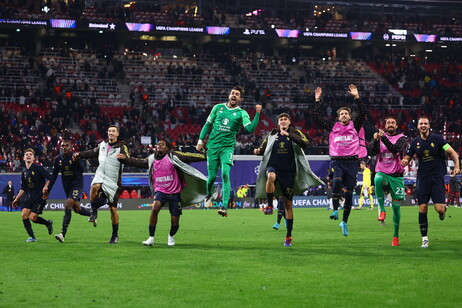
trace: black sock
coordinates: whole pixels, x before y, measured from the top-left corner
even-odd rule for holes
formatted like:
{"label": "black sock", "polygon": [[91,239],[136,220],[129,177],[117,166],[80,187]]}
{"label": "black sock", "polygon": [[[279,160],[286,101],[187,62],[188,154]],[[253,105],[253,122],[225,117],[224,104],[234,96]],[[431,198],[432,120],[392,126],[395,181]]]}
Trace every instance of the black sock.
{"label": "black sock", "polygon": [[267,197],[268,206],[271,207],[273,207],[273,199],[274,193],[266,193]]}
{"label": "black sock", "polygon": [[29,219],[23,219],[23,223],[25,228],[27,232],[30,237],[35,238],[34,232],[33,232],[31,224]]}
{"label": "black sock", "polygon": [[286,235],[287,237],[291,237],[292,235],[293,223],[293,219],[286,219],[287,223],[287,231]]}
{"label": "black sock", "polygon": [[278,210],[277,222],[279,225],[283,216]]}
{"label": "black sock", "polygon": [[156,229],[156,225],[149,225],[149,235],[150,237],[154,237],[154,236]]}
{"label": "black sock", "polygon": [[345,200],[344,208],[343,213],[343,217],[342,222],[343,220],[346,224],[347,223],[349,216],[351,212],[353,196],[352,192],[346,191],[344,196]]}
{"label": "black sock", "polygon": [[65,212],[62,225],[62,231],[61,233],[63,234],[64,238],[67,232],[68,227],[70,223],[72,215],[72,211],[69,209],[65,209],[64,213]]}
{"label": "black sock", "polygon": [[113,224],[112,227],[113,231],[112,229],[112,236],[118,236],[118,234],[119,224]]}
{"label": "black sock", "polygon": [[40,216],[38,216],[36,220],[35,222],[34,220],[34,223],[46,225],[48,226],[48,224],[49,224],[47,220],[46,220]]}
{"label": "black sock", "polygon": [[91,215],[90,211],[86,209],[87,208],[81,206],[80,208],[80,212],[76,212],[80,215],[85,216],[89,216]]}
{"label": "black sock", "polygon": [[93,202],[89,203],[91,204],[91,213],[97,215],[98,212],[98,208],[102,205],[99,205],[98,201]]}
{"label": "black sock", "polygon": [[179,228],[179,225],[173,226],[175,225],[172,225],[170,231],[170,236],[174,236],[177,232]]}
{"label": "black sock", "polygon": [[333,208],[334,210],[338,210],[340,203],[340,194],[333,193],[332,196]]}
{"label": "black sock", "polygon": [[428,228],[428,222],[427,213],[420,213],[419,211],[419,222],[421,235],[422,237],[427,236]]}

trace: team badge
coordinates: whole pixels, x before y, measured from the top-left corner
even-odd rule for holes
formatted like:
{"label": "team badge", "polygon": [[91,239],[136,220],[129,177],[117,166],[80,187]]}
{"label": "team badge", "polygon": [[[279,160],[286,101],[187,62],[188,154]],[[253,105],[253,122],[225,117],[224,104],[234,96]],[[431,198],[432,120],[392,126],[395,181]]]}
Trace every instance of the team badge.
{"label": "team badge", "polygon": [[432,141],[431,146],[432,147],[434,147],[434,143]]}
{"label": "team badge", "polygon": [[225,119],[227,118],[223,119],[222,123],[224,124],[222,125],[228,125],[229,121],[229,119]]}
{"label": "team badge", "polygon": [[233,116],[237,116],[237,115],[234,111]]}

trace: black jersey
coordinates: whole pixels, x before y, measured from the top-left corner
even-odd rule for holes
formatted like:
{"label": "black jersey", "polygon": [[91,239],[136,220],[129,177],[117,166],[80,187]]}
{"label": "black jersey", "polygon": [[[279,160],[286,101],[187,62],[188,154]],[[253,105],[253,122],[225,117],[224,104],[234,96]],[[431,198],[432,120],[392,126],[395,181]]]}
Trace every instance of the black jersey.
{"label": "black jersey", "polygon": [[74,161],[72,158],[72,152],[67,156],[61,154],[57,156],[54,161],[52,177],[50,185],[50,191],[58,176],[59,172],[61,172],[63,187],[65,191],[69,191],[73,189],[83,189],[83,167],[81,161]]}
{"label": "black jersey", "polygon": [[445,156],[445,151],[443,147],[447,142],[441,135],[430,133],[427,139],[423,140],[419,135],[411,141],[410,146],[406,154],[412,158],[416,153],[419,161],[418,170],[418,177],[441,176],[447,174]]}
{"label": "black jersey", "polygon": [[25,192],[25,196],[22,202],[34,202],[42,200],[43,195],[42,190],[47,180],[51,180],[51,175],[44,168],[44,167],[33,162],[29,168],[29,169],[25,168],[22,173],[21,178],[21,189]]}
{"label": "black jersey", "polygon": [[279,171],[294,172],[296,171],[295,157],[292,142],[288,136],[283,136],[279,133],[275,140],[272,149],[270,158],[268,163],[268,167],[272,167]]}

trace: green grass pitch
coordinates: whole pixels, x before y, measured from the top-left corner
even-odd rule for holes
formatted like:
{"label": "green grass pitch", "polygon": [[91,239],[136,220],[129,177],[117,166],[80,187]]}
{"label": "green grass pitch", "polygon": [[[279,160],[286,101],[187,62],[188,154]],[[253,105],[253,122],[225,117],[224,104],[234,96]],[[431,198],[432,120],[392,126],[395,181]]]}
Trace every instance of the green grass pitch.
{"label": "green grass pitch", "polygon": [[[286,229],[282,226],[278,231],[271,229],[277,215],[266,216],[256,209],[231,210],[228,218],[221,218],[214,210],[184,210],[174,248],[166,245],[171,217],[167,211],[160,212],[154,248],[142,246],[140,242],[147,238],[149,211],[120,211],[120,239],[117,245],[107,245],[111,232],[109,212],[100,211],[98,228],[93,228],[84,217],[74,214],[65,242],[61,244],[47,234],[45,226],[33,224],[38,243],[23,243],[27,236],[18,213],[0,212],[1,249],[0,307],[386,307],[462,307],[462,255],[462,209],[450,208],[445,221],[440,221],[433,208],[429,207],[429,249],[422,249],[418,221],[418,207],[403,207],[399,247],[390,247],[393,233],[392,210],[388,209],[387,224],[381,227],[377,220],[377,211],[353,211],[350,217],[348,238],[342,235],[337,221],[328,220],[329,211],[322,209],[294,209],[293,247],[282,247]],[[45,212],[42,217],[54,220],[54,234],[59,233],[64,212]]]}

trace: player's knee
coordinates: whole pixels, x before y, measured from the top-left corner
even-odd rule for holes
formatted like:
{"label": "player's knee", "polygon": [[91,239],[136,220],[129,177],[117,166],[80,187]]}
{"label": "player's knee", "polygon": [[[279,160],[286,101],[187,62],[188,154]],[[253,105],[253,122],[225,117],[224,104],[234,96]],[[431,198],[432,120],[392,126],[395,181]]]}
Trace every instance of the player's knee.
{"label": "player's knee", "polygon": [[66,202],[64,206],[65,210],[72,210],[72,209],[76,212],[77,212],[76,209],[75,207],[74,209],[74,203],[72,202]]}
{"label": "player's knee", "polygon": [[383,179],[382,175],[378,174],[376,174],[374,178],[374,186],[378,187],[379,186],[381,187],[383,183]]}
{"label": "player's knee", "polygon": [[229,173],[225,173],[225,171],[222,175],[222,179],[224,183],[228,183],[230,180],[230,178]]}
{"label": "player's knee", "polygon": [[267,181],[273,183],[275,182],[276,178],[276,174],[273,172],[269,172],[267,176]]}

